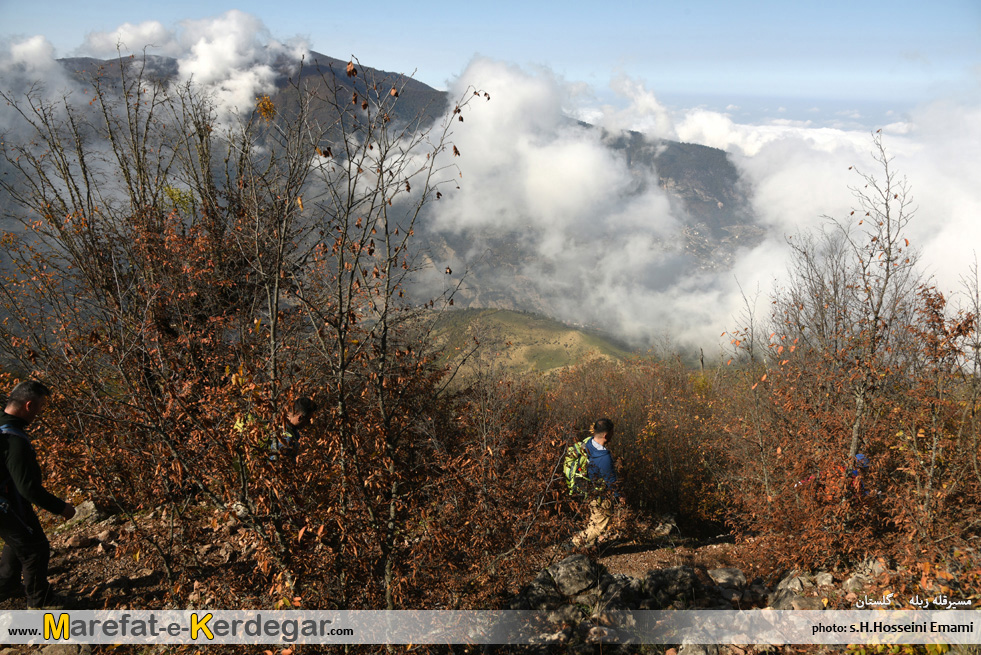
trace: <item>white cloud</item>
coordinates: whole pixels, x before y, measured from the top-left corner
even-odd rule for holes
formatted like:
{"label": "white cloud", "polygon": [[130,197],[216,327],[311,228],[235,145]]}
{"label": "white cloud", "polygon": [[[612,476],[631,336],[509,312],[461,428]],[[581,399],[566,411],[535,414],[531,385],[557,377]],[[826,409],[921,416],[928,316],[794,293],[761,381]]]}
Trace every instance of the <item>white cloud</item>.
{"label": "white cloud", "polygon": [[642,132],[650,137],[672,139],[676,137],[673,121],[668,110],[642,82],[623,75],[613,80],[610,85],[611,89],[620,97],[630,102],[626,108],[618,109],[611,106],[604,107],[599,122],[600,126],[612,132],[617,132],[630,130]]}
{"label": "white cloud", "polygon": [[90,32],[80,50],[87,55],[99,58],[113,58],[120,52],[124,54],[139,53],[145,50],[149,54],[177,57],[183,52],[174,31],[168,29],[158,21],[146,21],[136,25],[127,22],[110,31]]}
{"label": "white cloud", "polygon": [[[0,75],[2,75],[2,91],[17,102],[24,102],[24,94],[30,93],[47,101],[59,100],[75,86],[55,58],[54,46],[43,36],[35,36],[26,39],[5,41],[0,39]],[[9,107],[6,102],[0,102],[0,131],[14,128],[22,123],[13,107]]]}
{"label": "white cloud", "polygon": [[[852,189],[864,191],[864,183],[857,170],[882,180],[883,170],[872,158],[872,136],[867,132],[773,122],[760,125],[735,124],[728,116],[696,110],[679,123],[679,134],[685,139],[729,150],[742,175],[752,185],[754,213],[771,234],[765,243],[736,262],[733,273],[746,286],[758,285],[768,295],[786,276],[787,249],[784,238],[799,231],[820,228],[825,216],[847,221],[856,203]],[[892,171],[908,180],[917,211],[905,234],[921,253],[921,269],[947,294],[958,291],[961,277],[968,273],[981,239],[981,190],[975,182],[981,178],[981,159],[976,154],[981,146],[981,108],[938,101],[912,112],[908,120],[883,126],[882,133]],[[718,307],[735,316],[739,307],[731,290]],[[721,321],[725,314],[721,311],[714,321]]]}
{"label": "white cloud", "polygon": [[636,180],[623,159],[603,144],[601,130],[581,127],[563,114],[562,107],[567,95],[562,82],[546,71],[529,73],[515,67],[485,59],[475,60],[460,78],[491,95],[491,102],[481,103],[469,113],[455,140],[463,155],[464,184],[437,217],[441,228],[451,230],[492,225],[510,228],[529,227],[537,231],[564,230],[572,236],[587,236],[604,229],[602,217],[612,215],[625,224],[638,225],[637,211],[648,215],[643,222],[650,230],[663,230],[670,222],[663,194],[654,183],[646,198],[651,202],[644,210],[633,205],[629,191],[645,180]]}
{"label": "white cloud", "polygon": [[[855,201],[849,188],[862,183],[856,169],[879,176],[871,155],[872,135],[864,129],[820,126],[808,121],[781,119],[752,124],[738,122],[729,114],[699,108],[672,115],[640,84],[622,77],[613,84],[628,100],[630,108],[578,107],[576,116],[613,129],[649,125],[654,133],[727,150],[752,193],[752,210],[769,235],[756,248],[741,251],[731,270],[714,272],[696,271],[678,250],[678,220],[652,176],[628,170],[620,156],[605,147],[597,130],[582,129],[561,115],[569,95],[567,85],[546,71],[529,72],[489,60],[477,60],[460,78],[491,92],[492,101],[469,113],[456,141],[461,147],[462,188],[441,205],[437,220],[441,230],[519,231],[536,259],[519,272],[530,279],[560,318],[602,325],[624,336],[648,339],[670,332],[674,342],[713,347],[722,331],[733,327],[746,306],[740,287],[752,301],[759,289],[758,318],[768,318],[768,296],[787,278],[788,235],[820,227],[826,215],[846,220]],[[981,192],[976,182],[981,176],[981,108],[938,103],[911,113],[907,119],[883,126],[882,132],[895,169],[908,176],[920,209],[907,235],[922,252],[924,269],[945,289],[954,289],[969,267],[981,237]]]}
{"label": "white cloud", "polygon": [[48,76],[57,69],[58,65],[55,59],[55,53],[52,45],[44,36],[34,36],[27,39],[7,42],[6,47],[0,46],[0,69],[6,73],[30,77],[43,78]]}
{"label": "white cloud", "polygon": [[272,39],[262,21],[252,15],[236,10],[231,10],[214,18],[182,22],[179,38],[184,53],[178,59],[180,77],[202,85],[215,93],[220,105],[228,111],[238,112],[251,111],[257,95],[274,92],[279,58],[286,57],[295,63],[308,49],[306,44],[298,41],[288,45]]}
{"label": "white cloud", "polygon": [[[495,61],[478,58],[459,79],[490,93],[491,101],[474,106],[453,138],[462,154],[459,164],[463,173],[460,190],[449,193],[436,205],[435,225],[447,234],[466,231],[472,245],[466,265],[474,264],[483,252],[483,237],[520,233],[519,247],[525,255],[518,272],[560,318],[599,325],[625,336],[650,340],[674,321],[678,330],[693,329],[700,318],[681,310],[671,297],[687,306],[689,298],[671,290],[685,264],[678,253],[679,222],[653,171],[642,172],[628,168],[623,153],[612,150],[603,141],[602,129],[581,127],[562,113],[570,92],[564,83],[546,70],[530,72]],[[642,119],[657,118],[664,109],[639,86],[631,86]],[[697,290],[699,282],[688,278],[686,286]]]}
{"label": "white cloud", "polygon": [[[702,109],[687,111],[677,123],[677,135],[681,141],[701,144],[752,157],[758,154],[765,145],[774,141],[789,139],[801,141],[808,149],[825,150],[835,150],[847,143],[855,144],[868,142],[869,134],[863,131],[853,131],[824,127],[815,127],[811,121],[796,121],[785,119],[777,119],[761,124],[736,123],[729,114]],[[893,128],[894,132],[902,128],[898,125]]]}
{"label": "white cloud", "polygon": [[960,277],[967,274],[981,243],[981,188],[977,185],[981,176],[981,159],[977,154],[981,145],[981,107],[942,102],[937,102],[921,108],[913,113],[906,131],[888,141],[896,143],[894,166],[909,179],[918,208],[916,218],[911,226],[911,241],[922,250],[924,267],[933,274],[943,290],[957,288]]}
{"label": "white cloud", "polygon": [[284,43],[273,38],[261,20],[255,16],[238,10],[232,10],[207,19],[183,21],[174,31],[157,21],[147,21],[137,24],[125,23],[112,30],[90,33],[81,49],[83,53],[96,57],[109,58],[117,56],[117,44],[121,45],[123,53],[140,53],[145,49],[148,54],[177,58],[180,82],[191,80],[214,95],[226,118],[234,114],[253,110],[256,96],[273,92],[283,59],[295,62],[308,51],[307,43],[297,39]]}

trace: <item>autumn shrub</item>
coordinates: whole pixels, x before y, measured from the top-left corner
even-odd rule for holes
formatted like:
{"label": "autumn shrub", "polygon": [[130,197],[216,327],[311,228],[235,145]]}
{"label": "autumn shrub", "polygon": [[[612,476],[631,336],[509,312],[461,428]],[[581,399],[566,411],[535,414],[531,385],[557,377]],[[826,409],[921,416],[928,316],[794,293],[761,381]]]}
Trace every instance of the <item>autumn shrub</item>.
{"label": "autumn shrub", "polygon": [[636,495],[638,507],[660,514],[672,514],[693,535],[722,532],[727,500],[720,482],[728,466],[726,454],[722,448],[721,433],[728,414],[725,395],[718,392],[724,381],[717,373],[694,372],[675,362],[661,364],[655,374],[660,391],[648,407],[647,423],[635,437],[626,441],[623,466],[629,486]]}
{"label": "autumn shrub", "polygon": [[[450,119],[440,133],[392,123],[389,113],[402,94],[388,91],[403,80],[368,82],[347,70],[363,102],[352,105],[337,80],[323,75],[318,86],[293,88],[293,106],[262,97],[252,118],[230,127],[192,85],[177,89],[147,77],[139,61],[119,63],[119,82],[92,79],[92,104],[52,106],[40,96],[8,97],[37,140],[5,140],[3,153],[19,173],[3,183],[25,219],[25,231],[6,240],[13,262],[0,304],[8,321],[0,332],[0,349],[11,366],[49,381],[59,394],[47,420],[46,459],[56,463],[52,482],[113,502],[134,528],[120,544],[119,555],[149,558],[166,572],[177,603],[193,595],[231,606],[374,608],[470,606],[493,599],[540,563],[526,554],[550,548],[567,524],[568,505],[556,482],[565,424],[551,422],[546,388],[495,373],[463,386],[449,387],[445,361],[432,348],[428,331],[445,298],[420,306],[409,304],[402,291],[415,266],[411,241],[419,210],[438,198],[440,154],[448,145]],[[310,395],[320,408],[294,462],[270,459],[268,446],[294,397]],[[214,563],[206,553],[220,540],[227,540],[222,585],[213,584]],[[102,139],[121,144],[109,154],[86,146]]]}
{"label": "autumn shrub", "polygon": [[751,320],[732,334],[734,371],[732,404],[739,419],[726,430],[732,466],[724,484],[732,501],[729,522],[744,533],[763,537],[768,556],[788,566],[849,564],[871,555],[891,555],[911,562],[941,558],[951,547],[966,543],[976,532],[975,415],[978,368],[976,364],[976,284],[965,312],[949,312],[945,297],[922,280],[916,268],[916,251],[904,235],[914,212],[908,183],[894,172],[879,135],[874,135],[873,156],[880,172],[859,174],[864,185],[853,190],[858,205],[847,219],[830,219],[821,232],[797,235],[791,243],[793,257],[785,286],[774,295],[772,320],[761,325]]}
{"label": "autumn shrub", "polygon": [[909,392],[893,401],[889,412],[891,433],[887,451],[888,488],[883,497],[893,522],[901,529],[906,541],[901,548],[909,556],[932,551],[950,552],[952,547],[965,544],[977,534],[981,481],[977,465],[977,447],[978,371],[976,367],[977,306],[951,313],[945,296],[933,287],[923,286],[918,293],[917,318],[908,328],[919,346],[919,357],[913,362]]}
{"label": "autumn shrub", "polygon": [[622,363],[597,360],[570,368],[539,382],[545,390],[543,420],[559,436],[565,447],[589,434],[593,423],[600,417],[610,418],[616,426],[613,451],[617,459],[624,495],[630,507],[647,517],[675,516],[690,531],[721,530],[721,497],[716,483],[723,461],[718,455],[720,405],[715,374],[694,373],[677,359],[639,357]]}
{"label": "autumn shrub", "polygon": [[[53,102],[34,91],[23,97],[5,96],[29,137],[4,139],[3,154],[12,174],[2,182],[24,221],[24,231],[5,238],[12,261],[1,302],[6,322],[0,332],[0,348],[10,366],[45,379],[59,391],[59,411],[50,412],[50,459],[71,462],[60,481],[113,500],[135,527],[133,551],[152,552],[180,591],[203,570],[196,546],[216,536],[191,518],[199,504],[238,519],[244,531],[237,544],[250,555],[226,586],[251,596],[250,602],[314,603],[354,607],[392,607],[420,599],[418,558],[412,555],[421,515],[443,504],[437,479],[472,446],[449,438],[454,406],[442,386],[443,371],[426,345],[424,309],[408,305],[401,289],[415,267],[410,246],[420,208],[437,198],[450,128],[471,94],[435,129],[391,119],[405,79],[369,79],[352,63],[344,78],[326,74],[295,85],[282,107],[263,97],[254,113],[233,121],[195,88],[151,78],[143,61],[126,59],[90,80],[91,103]],[[322,408],[295,466],[270,460],[268,445],[293,397],[310,394]],[[149,512],[171,517],[170,530],[154,531]],[[361,102],[350,103],[352,87]]]}
{"label": "autumn shrub", "polygon": [[767,551],[787,565],[829,565],[859,561],[871,555],[890,555],[907,562],[939,559],[959,545],[966,545],[977,530],[978,479],[973,463],[975,405],[970,401],[970,386],[950,370],[945,393],[937,371],[923,354],[916,370],[894,380],[869,403],[872,419],[863,426],[861,452],[854,459],[847,456],[855,417],[854,402],[848,379],[841,377],[833,363],[805,353],[761,375],[745,375],[743,407],[761,406],[754,419],[737,422],[729,435],[734,474],[725,483],[732,499],[730,521],[748,534],[767,536]]}
{"label": "autumn shrub", "polygon": [[[876,485],[875,477],[881,469],[878,462],[868,469],[846,461],[847,437],[853,416],[833,378],[817,383],[825,371],[814,361],[804,368],[785,366],[759,376],[742,374],[747,397],[739,404],[751,408],[748,420],[736,421],[729,432],[729,453],[732,459],[731,473],[724,482],[730,502],[728,515],[734,527],[749,534],[767,536],[768,547],[784,564],[797,563],[804,565],[836,563],[838,557],[858,556],[875,537],[884,537],[877,496],[864,494]],[[876,462],[880,429],[865,432],[867,457]],[[855,470],[861,477],[861,488],[850,472]]]}
{"label": "autumn shrub", "polygon": [[546,390],[545,414],[550,423],[564,426],[572,436],[583,438],[590,433],[593,423],[601,417],[610,418],[614,423],[618,437],[636,435],[646,423],[647,409],[657,392],[657,365],[653,360],[641,359],[622,363],[597,359],[563,370],[540,382]]}

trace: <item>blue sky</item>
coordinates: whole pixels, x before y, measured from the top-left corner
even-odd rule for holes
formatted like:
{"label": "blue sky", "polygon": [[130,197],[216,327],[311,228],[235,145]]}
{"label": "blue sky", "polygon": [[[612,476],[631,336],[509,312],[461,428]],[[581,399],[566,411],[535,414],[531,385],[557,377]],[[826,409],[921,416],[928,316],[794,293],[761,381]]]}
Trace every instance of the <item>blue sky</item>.
{"label": "blue sky", "polygon": [[800,118],[808,111],[837,112],[855,110],[878,115],[888,111],[901,112],[918,103],[953,94],[976,93],[981,69],[981,2],[971,0],[907,1],[794,1],[723,2],[704,0],[661,2],[519,2],[512,0],[484,3],[375,1],[369,4],[298,0],[285,4],[250,1],[235,3],[179,0],[155,3],[114,0],[25,2],[21,0],[0,0],[0,19],[6,40],[43,34],[60,57],[88,53],[83,47],[88,33],[112,31],[122,24],[157,20],[170,30],[179,30],[182,22],[216,16],[234,8],[260,18],[274,40],[302,37],[316,51],[342,58],[356,54],[364,64],[401,72],[416,71],[417,79],[445,89],[476,54],[528,67],[547,67],[568,82],[585,82],[599,98],[607,97],[610,79],[622,74],[641,81],[669,105],[704,105],[719,109],[734,104],[761,116],[782,109]]}

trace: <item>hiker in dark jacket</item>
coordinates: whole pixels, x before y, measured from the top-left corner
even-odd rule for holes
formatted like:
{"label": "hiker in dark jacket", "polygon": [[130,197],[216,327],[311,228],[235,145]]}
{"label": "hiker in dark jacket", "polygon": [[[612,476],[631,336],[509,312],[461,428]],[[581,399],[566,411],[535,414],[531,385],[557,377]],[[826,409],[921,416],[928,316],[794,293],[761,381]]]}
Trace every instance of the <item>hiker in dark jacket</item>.
{"label": "hiker in dark jacket", "polygon": [[63,602],[51,593],[47,577],[50,547],[32,504],[68,520],[75,515],[75,507],[49,492],[43,486],[41,471],[26,428],[43,409],[51,392],[45,385],[37,381],[26,381],[19,384],[11,391],[3,414],[0,418],[0,536],[5,543],[0,559],[0,600],[26,594],[29,607],[39,608]]}
{"label": "hiker in dark jacket", "polygon": [[294,464],[298,455],[301,430],[309,425],[318,408],[314,401],[308,397],[300,397],[295,400],[287,414],[282,431],[278,434],[273,435],[270,445],[270,461],[283,460]]}
{"label": "hiker in dark jacket", "polygon": [[613,422],[603,417],[593,425],[593,437],[585,444],[590,459],[587,469],[590,489],[588,493],[590,513],[590,518],[586,529],[573,537],[572,542],[574,546],[591,546],[602,540],[606,534],[613,517],[613,500],[623,502],[619,489],[619,483],[615,466],[611,455],[607,447],[612,439],[614,431]]}

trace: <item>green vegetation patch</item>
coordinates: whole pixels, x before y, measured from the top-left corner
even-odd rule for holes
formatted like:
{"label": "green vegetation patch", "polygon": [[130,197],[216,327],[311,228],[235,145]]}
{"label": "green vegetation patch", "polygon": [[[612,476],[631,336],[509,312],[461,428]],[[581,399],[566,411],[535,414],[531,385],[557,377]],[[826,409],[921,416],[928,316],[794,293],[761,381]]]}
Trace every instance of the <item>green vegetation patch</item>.
{"label": "green vegetation patch", "polygon": [[444,348],[448,362],[460,359],[478,346],[477,356],[484,362],[492,362],[514,372],[547,372],[599,358],[620,361],[632,355],[630,347],[597,330],[569,325],[544,316],[523,312],[492,309],[464,309],[444,313],[437,322],[436,335]]}

